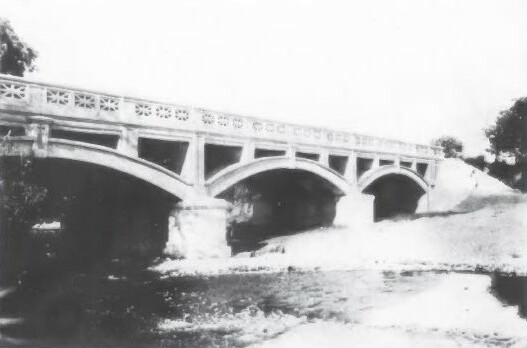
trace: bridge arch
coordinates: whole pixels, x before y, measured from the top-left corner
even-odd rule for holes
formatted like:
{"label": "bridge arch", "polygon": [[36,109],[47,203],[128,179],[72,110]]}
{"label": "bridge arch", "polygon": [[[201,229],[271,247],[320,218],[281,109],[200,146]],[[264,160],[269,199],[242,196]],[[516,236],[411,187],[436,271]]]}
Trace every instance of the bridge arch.
{"label": "bridge arch", "polygon": [[310,160],[301,158],[279,157],[264,157],[245,163],[241,163],[227,167],[206,181],[206,185],[210,196],[215,197],[245,179],[258,174],[275,170],[296,170],[308,172],[313,174],[328,182],[338,190],[340,194],[346,194],[350,192],[351,188],[350,184],[338,173],[320,163]]}
{"label": "bridge arch", "polygon": [[266,157],[231,166],[218,173],[206,182],[209,195],[232,202],[230,240],[234,252],[249,250],[263,240],[273,236],[319,227],[331,225],[336,215],[336,204],[340,197],[348,193],[351,187],[342,176],[320,163],[308,159],[283,157]]}
{"label": "bridge arch", "polygon": [[364,173],[358,182],[358,188],[360,192],[364,192],[368,187],[381,178],[388,175],[398,175],[407,177],[413,181],[425,192],[428,192],[429,185],[425,179],[421,177],[418,173],[408,168],[394,165],[388,166],[382,166]]}
{"label": "bridge arch", "polygon": [[[194,196],[193,188],[191,184],[186,182],[178,175],[158,165],[142,159],[128,156],[113,149],[102,146],[76,141],[60,139],[49,139],[47,145],[45,157],[50,158],[69,160],[79,162],[88,163],[112,169],[140,179],[161,189],[182,200],[190,198]],[[22,154],[29,155],[32,153],[33,140],[27,139],[18,139],[14,138],[9,140],[9,145],[4,147],[4,151],[0,151],[0,156],[18,156]]]}
{"label": "bridge arch", "polygon": [[429,185],[426,180],[417,173],[408,168],[392,165],[390,166],[383,166],[372,170],[366,173],[359,179],[358,188],[360,192],[373,195],[375,197],[374,202],[374,218],[376,221],[400,215],[410,215],[415,213],[420,198],[429,191]]}

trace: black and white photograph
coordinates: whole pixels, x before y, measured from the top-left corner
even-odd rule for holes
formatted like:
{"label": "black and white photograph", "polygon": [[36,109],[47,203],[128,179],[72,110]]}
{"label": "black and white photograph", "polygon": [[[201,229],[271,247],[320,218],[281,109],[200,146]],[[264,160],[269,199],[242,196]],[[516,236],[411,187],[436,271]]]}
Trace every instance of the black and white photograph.
{"label": "black and white photograph", "polygon": [[0,0],[0,348],[487,348],[527,348],[527,0]]}

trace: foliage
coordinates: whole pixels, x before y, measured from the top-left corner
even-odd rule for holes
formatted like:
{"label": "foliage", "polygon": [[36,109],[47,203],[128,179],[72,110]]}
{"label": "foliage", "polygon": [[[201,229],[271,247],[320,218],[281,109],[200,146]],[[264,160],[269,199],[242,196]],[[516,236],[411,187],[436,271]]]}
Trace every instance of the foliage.
{"label": "foliage", "polygon": [[497,156],[513,156],[516,162],[522,169],[522,176],[520,189],[527,192],[527,96],[516,100],[511,108],[507,110],[501,111],[494,125],[486,129],[485,133],[489,140],[491,146],[489,150]]}
{"label": "foliage", "polygon": [[[35,183],[32,164],[32,160],[28,158],[21,158],[21,164],[12,168],[7,168],[5,157],[2,157],[2,162],[0,165],[0,202],[2,211],[3,219],[9,219],[9,225],[27,225],[33,217],[39,203],[44,200],[47,190],[43,187]],[[13,29],[9,21],[0,17],[0,73],[23,76],[25,72],[35,70],[34,60],[38,57],[36,51],[19,38]],[[8,151],[10,144],[10,131],[1,140],[1,147],[0,151]]]}
{"label": "foliage", "polygon": [[433,145],[442,147],[446,158],[457,158],[461,156],[463,150],[463,146],[462,142],[458,139],[454,137],[450,136],[443,136],[434,140],[432,143]]}
{"label": "foliage", "polygon": [[510,109],[502,111],[496,120],[495,124],[486,130],[486,134],[489,139],[491,146],[491,151],[497,155],[504,154],[514,156],[516,160],[525,160],[527,157],[527,97],[516,100],[514,104]]}
{"label": "foliage", "polygon": [[26,226],[34,223],[39,209],[39,205],[44,201],[47,195],[47,189],[41,185],[37,183],[31,159],[27,158],[21,158],[21,162],[19,166],[13,167],[9,165],[3,164],[0,182],[0,206],[6,219],[10,220],[18,225]]}
{"label": "foliage", "polygon": [[486,167],[487,169],[487,164],[483,155],[479,155],[481,156],[473,157],[467,157],[463,159],[465,163],[466,163],[483,171]]}
{"label": "foliage", "polygon": [[[30,228],[37,218],[47,195],[47,189],[36,181],[36,176],[34,172],[33,162],[31,158],[20,158],[19,165],[13,165],[14,160],[0,155],[0,275],[0,281],[6,281],[15,277],[22,272],[26,266],[25,261],[26,256],[30,254],[27,241]],[[35,69],[34,61],[37,57],[36,51],[18,37],[8,20],[0,18],[0,73],[21,76]],[[9,150],[10,145],[10,131],[0,141],[0,151],[4,152]]]}
{"label": "foliage", "polygon": [[521,189],[521,182],[518,176],[519,173],[521,173],[521,168],[519,164],[511,164],[504,161],[498,159],[490,163],[486,161],[483,155],[475,157],[464,157],[464,162],[475,167],[493,177],[498,179],[507,185],[513,188]]}
{"label": "foliage", "polygon": [[30,249],[29,239],[31,226],[36,222],[45,203],[47,189],[38,183],[32,159],[28,158],[22,158],[18,159],[1,156],[0,161],[0,282],[12,282],[27,268],[29,258],[33,253]]}
{"label": "foliage", "polygon": [[[8,224],[25,225],[32,221],[38,205],[45,199],[47,192],[46,188],[36,183],[35,176],[32,164],[34,162],[29,158],[20,158],[20,165],[14,166],[10,166],[6,165],[7,161],[4,156],[0,165],[0,208],[2,211],[3,218],[11,220]],[[13,29],[9,21],[0,17],[0,73],[23,76],[25,72],[35,70],[34,61],[38,55],[32,48],[19,38]],[[1,140],[1,146],[0,151],[8,151],[11,145],[10,140],[11,130]]]}
{"label": "foliage", "polygon": [[23,76],[25,72],[32,72],[35,68],[34,62],[37,57],[37,52],[27,44],[19,38],[13,29],[9,21],[0,17],[0,73],[18,76]]}

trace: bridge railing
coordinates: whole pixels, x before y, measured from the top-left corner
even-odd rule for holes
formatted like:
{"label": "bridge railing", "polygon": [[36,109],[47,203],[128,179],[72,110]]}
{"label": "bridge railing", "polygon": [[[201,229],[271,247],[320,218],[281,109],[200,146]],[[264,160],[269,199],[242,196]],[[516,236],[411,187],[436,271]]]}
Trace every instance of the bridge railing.
{"label": "bridge railing", "polygon": [[277,121],[218,112],[214,111],[111,94],[94,92],[82,89],[60,86],[0,74],[0,109],[5,112],[43,115],[63,120],[78,119],[82,121],[92,120],[98,122],[125,124],[143,127],[154,127],[171,128],[176,130],[263,139],[344,149],[353,149],[364,151],[395,153],[432,158],[441,158],[443,153],[440,147],[410,143],[396,140],[324,128],[305,126]]}

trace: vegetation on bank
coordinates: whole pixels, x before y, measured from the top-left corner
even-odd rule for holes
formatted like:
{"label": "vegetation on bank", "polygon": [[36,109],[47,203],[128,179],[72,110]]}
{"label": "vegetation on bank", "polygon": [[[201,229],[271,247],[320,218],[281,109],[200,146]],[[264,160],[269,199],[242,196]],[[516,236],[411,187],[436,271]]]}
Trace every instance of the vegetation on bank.
{"label": "vegetation on bank", "polygon": [[[27,249],[30,228],[37,218],[47,195],[48,191],[45,187],[37,183],[32,158],[20,158],[18,165],[14,166],[7,165],[7,160],[3,155],[0,159],[0,229],[1,233],[0,238],[0,280],[10,278],[23,270],[24,253],[30,253]],[[9,21],[0,17],[0,73],[23,77],[26,72],[32,71],[36,68],[35,63],[37,52],[17,35]],[[11,132],[8,128],[0,130],[4,134],[0,134],[0,151],[5,151],[10,145]],[[9,259],[9,267],[1,267],[6,264]],[[12,257],[13,252],[21,257]]]}
{"label": "vegetation on bank", "polygon": [[519,169],[519,173],[517,183],[518,188],[524,192],[527,192],[527,96],[516,100],[510,108],[501,112],[494,124],[485,131],[491,145],[490,152],[494,154],[498,157],[502,156],[511,158]]}
{"label": "vegetation on bank", "polygon": [[439,146],[443,147],[444,153],[446,158],[463,158],[465,162],[475,167],[500,180],[513,188],[521,190],[523,192],[527,192],[527,97],[516,99],[513,105],[509,109],[501,111],[494,124],[486,129],[485,133],[489,141],[490,147],[486,151],[494,156],[494,162],[487,162],[485,156],[467,157],[463,157],[463,143],[458,139],[451,136],[443,136],[433,141],[433,145]]}

